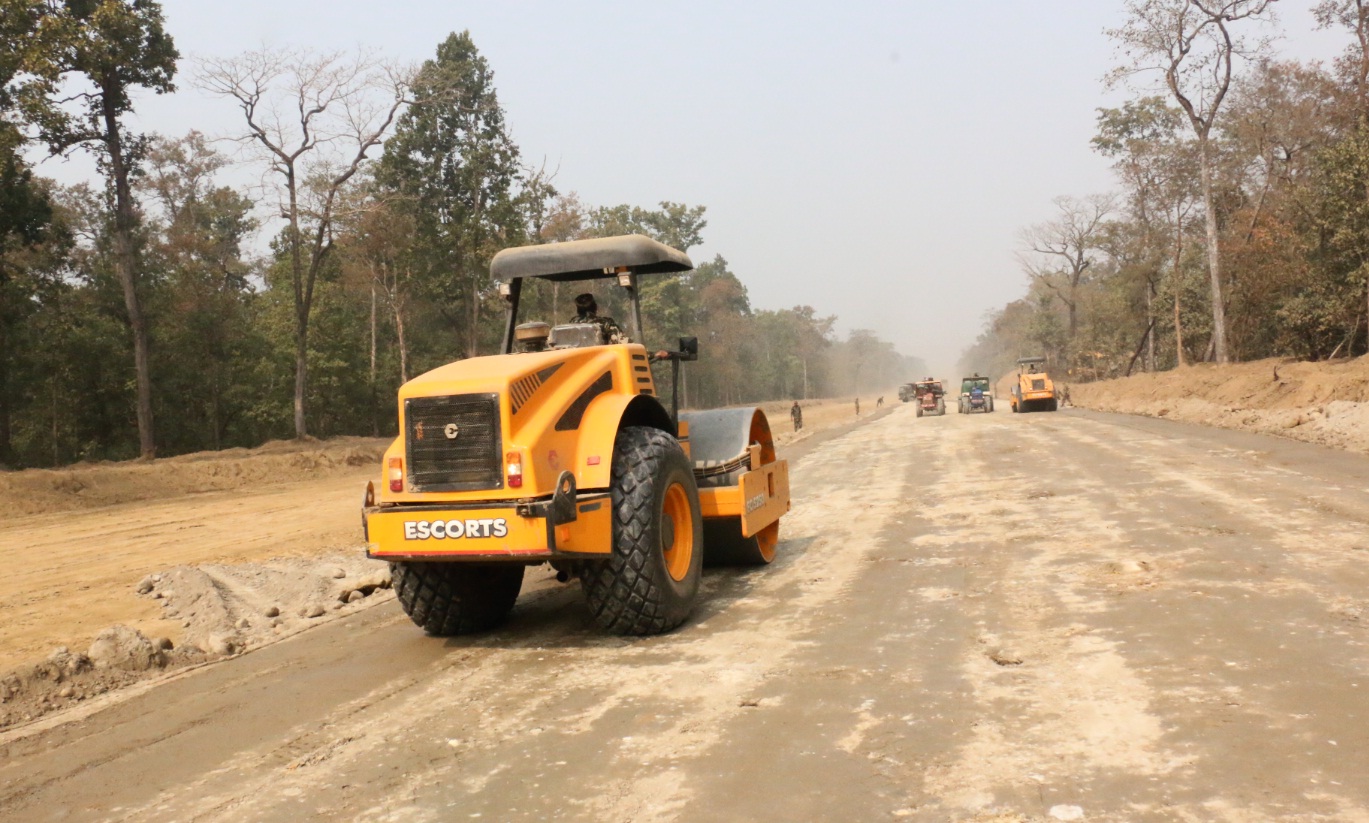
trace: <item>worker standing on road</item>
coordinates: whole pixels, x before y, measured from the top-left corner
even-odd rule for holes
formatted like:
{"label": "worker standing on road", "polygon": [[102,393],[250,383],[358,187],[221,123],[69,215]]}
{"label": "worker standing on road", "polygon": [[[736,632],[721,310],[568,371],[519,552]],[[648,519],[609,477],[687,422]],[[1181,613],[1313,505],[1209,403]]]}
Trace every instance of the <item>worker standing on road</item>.
{"label": "worker standing on road", "polygon": [[795,433],[803,428],[802,410],[797,400],[795,400],[790,410],[790,414],[793,424]]}
{"label": "worker standing on road", "polygon": [[854,402],[855,410],[855,414],[858,416],[860,413],[860,407],[859,398],[857,397]]}

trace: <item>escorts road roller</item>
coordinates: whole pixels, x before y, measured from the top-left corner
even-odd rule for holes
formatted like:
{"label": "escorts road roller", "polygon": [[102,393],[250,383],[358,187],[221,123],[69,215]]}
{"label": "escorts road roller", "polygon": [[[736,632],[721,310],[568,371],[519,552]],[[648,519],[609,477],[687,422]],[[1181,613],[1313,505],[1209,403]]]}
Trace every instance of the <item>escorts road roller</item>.
{"label": "escorts road roller", "polygon": [[[365,487],[363,518],[368,556],[391,563],[397,599],[412,621],[431,635],[443,636],[487,630],[499,624],[513,608],[527,567],[550,563],[562,583],[578,578],[594,622],[607,633],[645,635],[669,631],[687,619],[697,601],[703,562],[766,565],[776,556],[780,518],[790,507],[788,465],[777,457],[768,421],[758,407],[682,412],[678,408],[681,363],[698,359],[697,338],[680,338],[677,350],[648,351],[643,345],[639,277],[692,270],[688,255],[644,236],[630,235],[505,249],[494,256],[490,267],[508,311],[501,354],[454,361],[408,381],[398,391],[398,435],[383,456],[382,475]],[[579,281],[625,290],[630,313],[626,331],[609,318],[577,316],[572,323],[519,322],[519,305],[524,281],[531,277],[558,282]],[[650,365],[668,359],[671,379],[669,406],[664,404]]]}

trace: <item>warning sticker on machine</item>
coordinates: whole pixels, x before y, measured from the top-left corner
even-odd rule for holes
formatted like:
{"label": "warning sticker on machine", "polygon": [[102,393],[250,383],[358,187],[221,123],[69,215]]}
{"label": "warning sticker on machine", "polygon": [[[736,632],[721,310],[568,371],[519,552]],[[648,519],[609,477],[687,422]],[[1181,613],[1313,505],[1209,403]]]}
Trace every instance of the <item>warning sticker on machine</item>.
{"label": "warning sticker on machine", "polygon": [[507,521],[502,518],[485,518],[481,519],[459,519],[428,521],[404,521],[404,538],[408,540],[479,538],[502,538],[508,535]]}

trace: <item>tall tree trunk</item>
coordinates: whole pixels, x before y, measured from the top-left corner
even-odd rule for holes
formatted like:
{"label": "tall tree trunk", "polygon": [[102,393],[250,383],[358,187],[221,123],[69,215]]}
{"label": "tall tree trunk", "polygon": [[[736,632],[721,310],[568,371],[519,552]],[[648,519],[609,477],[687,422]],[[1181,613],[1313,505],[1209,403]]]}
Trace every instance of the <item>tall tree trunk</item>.
{"label": "tall tree trunk", "polygon": [[114,103],[118,87],[117,82],[111,78],[105,81],[102,92],[105,132],[104,139],[115,189],[115,217],[112,235],[114,250],[114,268],[122,287],[126,311],[133,338],[136,386],[136,411],[141,458],[154,459],[156,450],[154,431],[148,333],[137,288],[138,270],[133,236],[137,222],[129,180],[130,170],[124,154],[120,125]]}
{"label": "tall tree trunk", "polygon": [[377,373],[377,339],[378,335],[377,320],[378,311],[377,306],[377,288],[375,271],[373,263],[371,268],[369,338],[369,363],[368,382],[371,408],[372,436],[379,436]]}
{"label": "tall tree trunk", "polygon": [[51,420],[52,464],[54,468],[60,465],[59,434],[58,405],[57,379],[55,375],[50,381],[51,407]]}
{"label": "tall tree trunk", "polygon": [[405,301],[397,296],[393,300],[397,345],[399,350],[400,366],[401,383],[408,381],[408,358],[407,341],[405,329],[404,306]]}
{"label": "tall tree trunk", "polygon": [[8,385],[9,363],[9,346],[6,332],[8,323],[0,316],[0,468],[17,468],[17,458],[12,447],[11,436],[11,400],[12,394]]}
{"label": "tall tree trunk", "polygon": [[296,322],[296,361],[294,395],[294,424],[297,439],[304,439],[308,437],[305,419],[305,392],[307,384],[308,363],[307,354],[307,335],[308,321],[306,315],[297,315]]}
{"label": "tall tree trunk", "polygon": [[211,390],[211,422],[213,447],[215,451],[221,450],[222,446],[221,399],[220,378],[218,366],[214,370],[210,384]]}
{"label": "tall tree trunk", "polygon": [[1172,271],[1173,287],[1173,308],[1176,349],[1176,365],[1181,366],[1187,365],[1185,354],[1181,318],[1181,301],[1182,285],[1181,274],[1183,243],[1183,233],[1180,208],[1176,203],[1175,214],[1175,239]]}
{"label": "tall tree trunk", "polygon": [[1200,140],[1200,168],[1205,210],[1205,221],[1212,307],[1213,331],[1212,343],[1216,362],[1223,365],[1229,362],[1226,315],[1222,287],[1219,236],[1210,150],[1207,137]]}
{"label": "tall tree trunk", "polygon": [[477,279],[473,276],[470,280],[470,290],[469,294],[470,306],[469,326],[467,336],[467,357],[472,358],[478,355],[478,336],[479,314],[480,310]]}
{"label": "tall tree trunk", "polygon": [[291,270],[296,318],[296,366],[293,401],[295,437],[302,440],[308,436],[306,421],[305,394],[307,383],[307,351],[308,309],[306,303],[305,274],[302,253],[303,237],[300,228],[297,185],[294,167],[290,166],[285,170],[286,184],[289,201],[288,215],[291,258]]}
{"label": "tall tree trunk", "polygon": [[1148,278],[1146,286],[1146,311],[1148,323],[1148,330],[1146,338],[1146,370],[1152,374],[1155,370],[1155,334],[1156,318],[1154,312],[1154,302],[1156,294],[1155,280]]}

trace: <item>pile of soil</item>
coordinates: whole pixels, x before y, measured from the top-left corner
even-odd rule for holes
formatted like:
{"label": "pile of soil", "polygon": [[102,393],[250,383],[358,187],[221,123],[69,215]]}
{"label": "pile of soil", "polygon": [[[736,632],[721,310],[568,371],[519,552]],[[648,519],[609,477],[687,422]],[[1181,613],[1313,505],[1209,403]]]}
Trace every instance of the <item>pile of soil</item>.
{"label": "pile of soil", "polygon": [[25,722],[163,672],[243,653],[382,600],[391,586],[389,566],[356,553],[316,558],[285,558],[260,563],[183,565],[144,577],[134,588],[136,595],[159,602],[164,618],[179,622],[184,631],[179,645],[167,637],[149,638],[136,629],[120,624],[102,631],[85,652],[74,652],[66,647],[57,647],[47,659],[0,675],[0,729]]}
{"label": "pile of soil", "polygon": [[83,463],[57,469],[31,469],[20,471],[0,471],[0,494],[6,501],[10,517],[77,510],[134,502],[161,500],[170,497],[313,479],[338,474],[354,474],[359,467],[378,467],[390,440],[352,437],[321,441],[275,441],[253,449],[231,449],[214,452],[201,452],[150,461]]}
{"label": "pile of soil", "polygon": [[1277,435],[1369,454],[1369,355],[1355,359],[1313,363],[1274,359],[1222,366],[1203,364],[1122,379],[1069,385],[1069,398],[1074,405],[1101,411],[1145,415],[1226,428]]}

